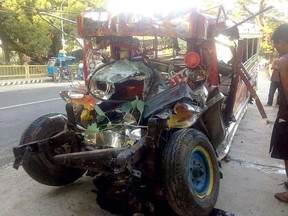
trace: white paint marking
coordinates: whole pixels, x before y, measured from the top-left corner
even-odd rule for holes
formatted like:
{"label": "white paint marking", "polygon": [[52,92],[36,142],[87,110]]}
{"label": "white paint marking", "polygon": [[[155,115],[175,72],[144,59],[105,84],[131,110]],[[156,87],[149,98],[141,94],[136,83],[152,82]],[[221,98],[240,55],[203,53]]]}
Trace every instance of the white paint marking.
{"label": "white paint marking", "polygon": [[14,108],[18,107],[31,105],[36,104],[43,103],[56,100],[60,100],[62,98],[53,98],[51,99],[43,100],[32,102],[20,104],[9,106],[4,107],[0,107],[0,110],[8,109],[10,108]]}

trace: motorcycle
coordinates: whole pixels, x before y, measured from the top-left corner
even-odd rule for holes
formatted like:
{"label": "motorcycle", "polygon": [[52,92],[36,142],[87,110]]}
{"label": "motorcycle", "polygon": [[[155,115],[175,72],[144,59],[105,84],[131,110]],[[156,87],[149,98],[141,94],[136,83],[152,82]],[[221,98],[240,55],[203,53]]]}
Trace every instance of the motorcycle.
{"label": "motorcycle", "polygon": [[67,79],[70,82],[74,81],[74,76],[73,72],[69,69],[68,64],[67,67],[63,61],[62,64],[62,65],[58,67],[55,66],[53,78],[54,82],[57,83],[61,82],[63,79]]}
{"label": "motorcycle", "polygon": [[74,61],[77,59],[73,56],[67,56],[59,55],[58,57],[54,58],[53,59],[54,64],[47,68],[50,71],[48,75],[52,77],[54,82],[57,83],[61,82],[64,79],[69,80],[67,81],[72,82],[74,79],[74,74],[69,67],[68,61]]}

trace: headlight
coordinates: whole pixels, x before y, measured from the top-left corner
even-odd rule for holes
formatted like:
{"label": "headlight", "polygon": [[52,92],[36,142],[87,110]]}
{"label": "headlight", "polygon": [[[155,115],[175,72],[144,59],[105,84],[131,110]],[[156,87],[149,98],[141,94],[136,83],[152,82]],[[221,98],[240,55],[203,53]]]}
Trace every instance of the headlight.
{"label": "headlight", "polygon": [[[104,100],[108,100],[115,91],[115,89],[114,84],[110,83],[103,82],[95,80],[92,80],[90,83],[89,88],[92,95]],[[99,102],[101,102],[100,100]]]}
{"label": "headlight", "polygon": [[60,91],[59,95],[60,95],[63,100],[68,103],[69,103],[75,99],[78,100],[76,99],[80,99],[84,98],[85,95],[82,93],[76,91],[72,91],[71,90],[67,91]]}
{"label": "headlight", "polygon": [[198,118],[199,112],[200,111],[198,107],[187,103],[176,103],[173,109],[174,113],[171,115],[167,121],[167,124],[169,128],[187,128],[191,126],[196,122]]}

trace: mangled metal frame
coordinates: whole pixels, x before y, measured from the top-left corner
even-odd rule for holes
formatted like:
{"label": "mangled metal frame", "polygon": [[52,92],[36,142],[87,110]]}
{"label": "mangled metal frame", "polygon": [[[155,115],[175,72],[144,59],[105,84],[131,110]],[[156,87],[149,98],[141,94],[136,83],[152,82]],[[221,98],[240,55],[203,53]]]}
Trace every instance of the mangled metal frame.
{"label": "mangled metal frame", "polygon": [[[59,165],[80,167],[92,171],[105,171],[105,167],[99,167],[97,161],[106,161],[109,166],[114,168],[114,172],[118,173],[126,167],[130,167],[138,161],[142,152],[146,149],[151,148],[151,154],[148,154],[148,160],[153,161],[153,146],[157,146],[157,141],[150,138],[156,136],[162,130],[163,126],[160,122],[152,118],[147,124],[148,133],[131,148],[97,149],[90,151],[78,152],[53,156],[50,158],[52,162]],[[84,40],[84,49],[86,53],[89,48],[88,38],[95,36],[101,36],[108,34],[116,37],[120,35],[127,36],[135,34],[136,30],[144,35],[150,32],[154,32],[154,35],[163,36],[167,36],[167,32],[160,27],[173,28],[169,23],[165,27],[165,23],[152,25],[144,19],[132,28],[130,25],[130,32],[126,22],[122,25],[127,27],[125,32],[119,32],[119,25],[117,29],[115,22],[113,25],[113,19],[104,21],[89,19],[89,15],[95,13],[90,11],[84,11],[79,17],[77,24],[78,26],[78,33]],[[66,109],[68,115],[67,128],[63,131],[48,139],[37,141],[13,148],[15,159],[14,167],[18,168],[21,163],[25,163],[25,159],[35,152],[45,152],[58,146],[54,145],[58,143],[68,142],[76,148],[81,148],[81,138],[76,134],[84,131],[82,127],[76,124],[73,108],[68,106]],[[193,23],[191,28],[188,27],[182,35],[178,35],[171,29],[169,36],[175,37],[180,36],[183,38],[198,38],[206,39],[208,34],[212,35],[220,31],[227,34],[232,33],[235,37],[235,27],[227,29],[220,20],[219,16],[215,19],[207,19],[201,14],[193,11],[185,16],[188,23],[189,19],[198,21]],[[244,43],[240,43],[238,49],[236,64],[236,80],[242,79],[259,107],[262,117],[266,117],[265,112],[247,76],[243,75],[245,71],[241,59],[243,51]],[[227,132],[225,140],[220,151],[218,151],[220,158],[226,154],[231,143],[232,139],[241,119],[245,112],[248,101],[248,97],[242,104],[238,117],[236,115],[237,121],[231,124]],[[84,58],[84,75],[86,83],[88,75],[86,62]],[[151,26],[145,31],[140,31],[143,25]],[[100,15],[104,11],[96,11],[100,20]],[[237,91],[236,83],[233,89],[235,95]],[[121,23],[121,17],[116,17]],[[101,27],[95,30],[95,25]],[[86,19],[92,24],[87,24]],[[234,96],[233,104],[236,102]],[[210,28],[206,27],[210,24]],[[106,19],[109,19],[107,14]],[[221,156],[224,151],[225,153]]]}

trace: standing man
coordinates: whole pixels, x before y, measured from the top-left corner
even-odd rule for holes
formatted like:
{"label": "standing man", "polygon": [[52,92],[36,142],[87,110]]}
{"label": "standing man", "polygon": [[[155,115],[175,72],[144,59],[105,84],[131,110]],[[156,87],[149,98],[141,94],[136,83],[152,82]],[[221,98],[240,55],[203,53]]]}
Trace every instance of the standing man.
{"label": "standing man", "polygon": [[[279,91],[279,108],[272,133],[270,147],[271,157],[284,160],[286,175],[288,180],[288,24],[283,24],[278,27],[274,31],[271,38],[274,46],[280,56],[281,56],[277,62],[277,66],[279,67],[279,77],[280,79],[278,91]],[[274,195],[276,199],[280,200],[280,201],[288,203],[288,192],[281,192]],[[288,189],[288,184],[286,180],[285,185]]]}
{"label": "standing man", "polygon": [[[278,63],[277,65],[278,60],[274,60],[272,64],[271,68],[273,71],[271,76],[270,85],[269,91],[268,98],[267,106],[272,106],[273,102],[274,95],[276,90],[278,89],[279,83],[279,72]],[[278,95],[276,105],[279,105],[279,89],[278,91]]]}

